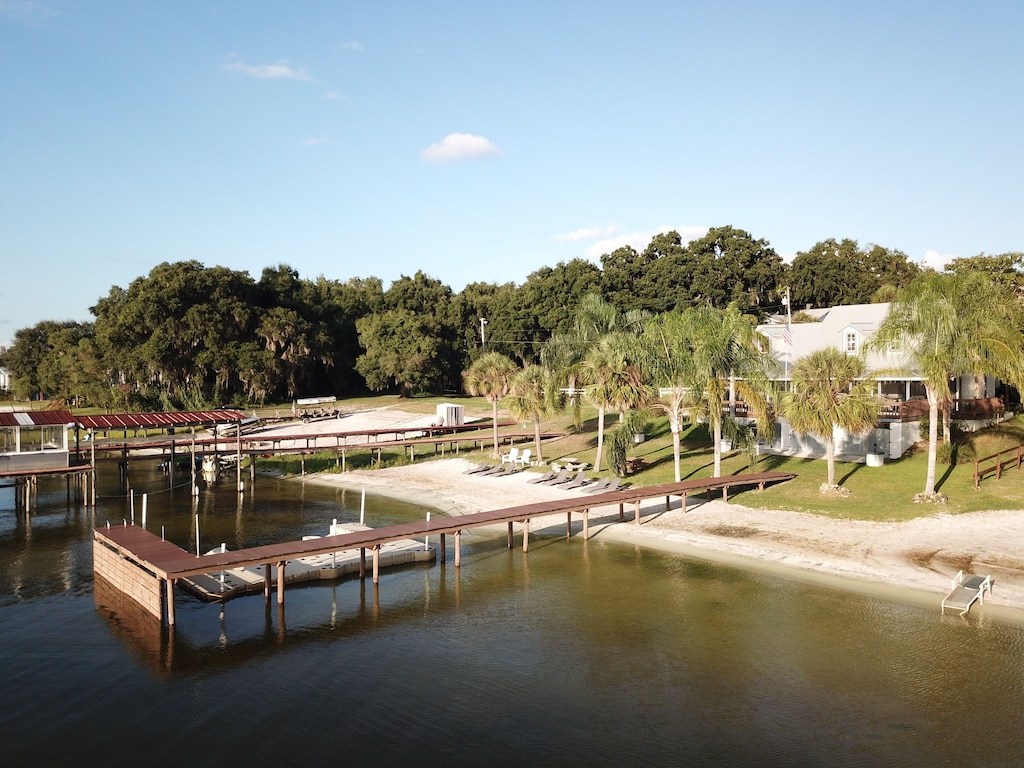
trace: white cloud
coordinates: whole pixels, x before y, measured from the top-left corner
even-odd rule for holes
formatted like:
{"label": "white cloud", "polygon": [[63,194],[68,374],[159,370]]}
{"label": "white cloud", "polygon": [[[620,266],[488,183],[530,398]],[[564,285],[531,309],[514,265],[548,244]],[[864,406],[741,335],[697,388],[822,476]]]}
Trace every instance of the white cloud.
{"label": "white cloud", "polygon": [[556,235],[555,240],[562,242],[575,242],[597,238],[613,234],[618,228],[613,224],[607,224],[609,225],[586,228],[581,228],[565,234]]}
{"label": "white cloud", "polygon": [[292,67],[286,60],[275,64],[263,65],[249,65],[237,60],[233,60],[224,65],[225,69],[243,74],[249,77],[260,79],[279,79],[308,80],[309,76],[304,69]]}
{"label": "white cloud", "polygon": [[456,133],[451,133],[439,142],[431,145],[421,153],[422,159],[428,162],[444,163],[473,158],[482,158],[501,155],[500,149],[489,140],[484,137],[470,134]]}
{"label": "white cloud", "polygon": [[30,0],[0,0],[0,15],[9,17],[30,24],[38,23],[60,15],[60,11],[39,4]]}
{"label": "white cloud", "polygon": [[934,250],[926,250],[924,257],[918,261],[922,266],[929,267],[937,271],[943,271],[950,262],[958,256],[954,255],[944,255]]}
{"label": "white cloud", "polygon": [[340,45],[341,49],[345,50],[358,51],[364,51],[364,46],[360,42],[356,41],[347,41]]}
{"label": "white cloud", "polygon": [[610,253],[620,247],[630,246],[640,253],[650,244],[654,236],[674,230],[679,233],[683,246],[693,240],[704,236],[708,231],[707,227],[690,226],[686,227],[675,227],[665,225],[652,230],[641,232],[635,232],[601,240],[588,247],[585,251],[585,256],[591,260],[598,261],[602,255]]}

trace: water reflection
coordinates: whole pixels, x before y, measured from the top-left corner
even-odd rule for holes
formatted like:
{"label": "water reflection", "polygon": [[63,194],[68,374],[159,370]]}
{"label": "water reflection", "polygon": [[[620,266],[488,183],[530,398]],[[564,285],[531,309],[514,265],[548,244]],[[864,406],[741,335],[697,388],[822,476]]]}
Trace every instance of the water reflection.
{"label": "water reflection", "polygon": [[[463,568],[447,563],[386,573],[378,587],[358,579],[289,588],[286,609],[256,594],[219,606],[179,597],[176,632],[169,632],[91,574],[91,527],[130,514],[126,500],[109,495],[96,513],[57,507],[22,521],[0,506],[0,673],[5,685],[5,758],[13,763],[67,763],[67,754],[89,754],[117,722],[117,738],[102,741],[105,764],[125,765],[164,747],[188,744],[191,765],[249,763],[323,764],[339,757],[391,765],[431,756],[451,765],[823,765],[1017,765],[1024,761],[1022,628],[943,616],[931,610],[605,542],[557,535],[532,539],[529,553],[506,548],[504,531],[464,538]],[[147,523],[184,547],[194,539],[196,514],[205,545],[245,546],[323,532],[332,518],[356,519],[360,493],[263,479],[240,499],[233,489],[199,496],[161,490],[159,476],[148,489]],[[383,524],[421,516],[423,510],[368,498],[368,523]]]}

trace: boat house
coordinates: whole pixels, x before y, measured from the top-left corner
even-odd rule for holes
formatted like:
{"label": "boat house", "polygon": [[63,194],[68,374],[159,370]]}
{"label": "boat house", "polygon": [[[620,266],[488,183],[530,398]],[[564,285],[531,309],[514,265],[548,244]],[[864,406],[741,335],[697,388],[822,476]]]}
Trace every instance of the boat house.
{"label": "boat house", "polygon": [[69,465],[69,428],[74,426],[76,417],[69,411],[2,411],[0,415],[0,474],[68,469]]}

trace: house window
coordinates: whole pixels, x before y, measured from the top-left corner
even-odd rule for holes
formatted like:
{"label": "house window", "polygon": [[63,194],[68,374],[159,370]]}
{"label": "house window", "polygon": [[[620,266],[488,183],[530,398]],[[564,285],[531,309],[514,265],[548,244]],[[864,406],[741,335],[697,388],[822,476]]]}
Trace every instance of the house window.
{"label": "house window", "polygon": [[847,354],[857,353],[857,333],[849,330],[845,335],[845,350]]}

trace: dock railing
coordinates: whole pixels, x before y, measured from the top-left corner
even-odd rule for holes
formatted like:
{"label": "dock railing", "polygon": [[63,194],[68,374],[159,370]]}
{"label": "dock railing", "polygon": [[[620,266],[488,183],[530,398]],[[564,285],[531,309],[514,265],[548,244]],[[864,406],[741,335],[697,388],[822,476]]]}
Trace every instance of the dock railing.
{"label": "dock railing", "polygon": [[1004,450],[979,459],[974,462],[974,489],[979,490],[981,480],[986,476],[993,474],[996,479],[1000,479],[1003,469],[1012,466],[1016,469],[1020,470],[1024,453],[1024,444]]}

